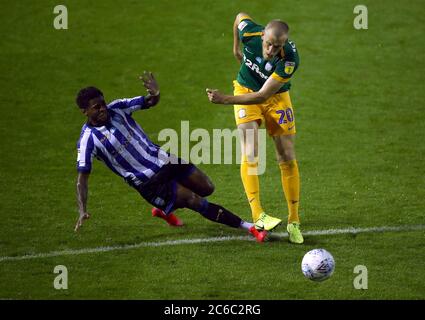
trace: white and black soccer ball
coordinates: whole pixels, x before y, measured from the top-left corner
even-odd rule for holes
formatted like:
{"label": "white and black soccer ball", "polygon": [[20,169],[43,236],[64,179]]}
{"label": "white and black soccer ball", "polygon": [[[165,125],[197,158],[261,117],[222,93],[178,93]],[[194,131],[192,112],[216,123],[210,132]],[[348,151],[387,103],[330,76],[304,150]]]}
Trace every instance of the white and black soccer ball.
{"label": "white and black soccer ball", "polygon": [[333,257],[329,252],[324,249],[313,249],[305,254],[302,261],[301,268],[304,275],[309,279],[315,281],[323,281],[329,278],[333,274],[335,267],[335,261]]}

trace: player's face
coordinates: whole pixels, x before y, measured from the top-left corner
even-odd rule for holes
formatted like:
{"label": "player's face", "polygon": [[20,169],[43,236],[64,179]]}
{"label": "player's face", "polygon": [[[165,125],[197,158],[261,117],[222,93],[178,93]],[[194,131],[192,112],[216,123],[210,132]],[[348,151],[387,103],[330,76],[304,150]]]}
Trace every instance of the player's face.
{"label": "player's face", "polygon": [[89,100],[89,105],[85,111],[84,112],[88,118],[89,122],[90,123],[95,126],[101,126],[107,123],[109,119],[109,115],[106,106],[106,104],[103,97],[100,96]]}
{"label": "player's face", "polygon": [[282,35],[281,37],[277,38],[277,37],[273,35],[273,33],[266,29],[262,38],[263,56],[264,60],[270,60],[274,58],[279,52],[280,51],[287,40],[287,35]]}

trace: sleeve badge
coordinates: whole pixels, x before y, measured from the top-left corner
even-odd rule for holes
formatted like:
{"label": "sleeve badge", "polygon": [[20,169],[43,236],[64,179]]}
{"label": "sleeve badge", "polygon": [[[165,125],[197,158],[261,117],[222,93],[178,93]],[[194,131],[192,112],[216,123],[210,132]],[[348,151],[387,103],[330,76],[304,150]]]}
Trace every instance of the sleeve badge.
{"label": "sleeve badge", "polygon": [[241,32],[248,24],[246,21],[245,21],[243,21],[239,23],[238,28]]}
{"label": "sleeve badge", "polygon": [[286,62],[285,63],[284,72],[289,75],[290,75],[294,72],[295,66],[295,62],[292,62],[288,61]]}

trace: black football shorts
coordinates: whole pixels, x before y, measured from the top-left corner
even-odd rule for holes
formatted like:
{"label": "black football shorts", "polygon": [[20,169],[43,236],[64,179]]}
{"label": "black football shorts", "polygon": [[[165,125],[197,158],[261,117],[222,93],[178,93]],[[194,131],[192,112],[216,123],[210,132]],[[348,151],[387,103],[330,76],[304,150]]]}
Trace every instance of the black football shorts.
{"label": "black football shorts", "polygon": [[197,167],[191,163],[187,163],[183,160],[179,158],[177,163],[170,163],[166,164],[154,175],[147,181],[138,186],[132,186],[138,191],[142,197],[152,205],[162,210],[167,214],[172,213],[176,199],[176,195],[177,183],[191,175]]}

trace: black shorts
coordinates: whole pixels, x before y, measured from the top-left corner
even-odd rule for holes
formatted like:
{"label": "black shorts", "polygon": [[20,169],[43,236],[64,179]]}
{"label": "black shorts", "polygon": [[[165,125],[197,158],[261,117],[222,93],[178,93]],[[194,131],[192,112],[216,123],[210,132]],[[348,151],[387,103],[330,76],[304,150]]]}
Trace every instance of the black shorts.
{"label": "black shorts", "polygon": [[190,163],[186,163],[179,158],[179,162],[175,164],[171,163],[166,164],[154,175],[147,181],[138,186],[132,186],[138,191],[142,197],[152,205],[162,210],[167,214],[172,213],[176,199],[176,195],[177,183],[191,175],[197,167]]}

